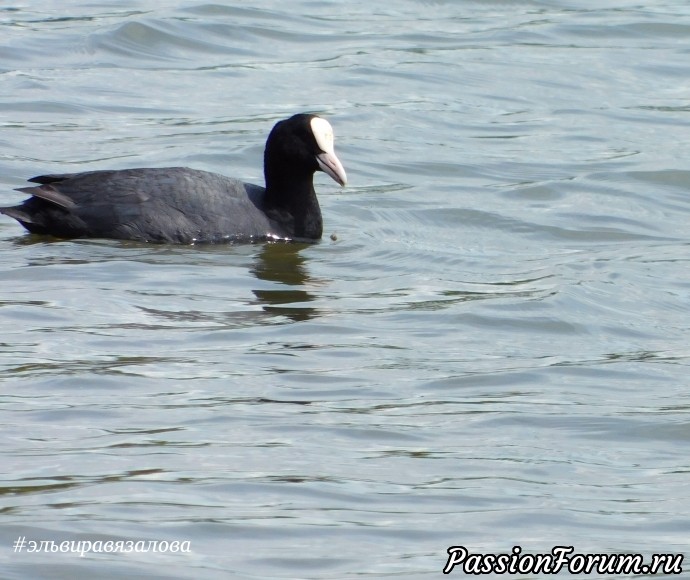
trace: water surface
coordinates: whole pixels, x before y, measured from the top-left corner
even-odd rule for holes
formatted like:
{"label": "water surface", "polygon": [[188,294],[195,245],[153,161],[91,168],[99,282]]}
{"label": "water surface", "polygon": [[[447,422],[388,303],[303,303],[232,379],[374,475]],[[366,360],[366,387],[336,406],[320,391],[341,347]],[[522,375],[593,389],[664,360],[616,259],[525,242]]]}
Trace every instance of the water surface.
{"label": "water surface", "polygon": [[[63,241],[29,236],[12,219],[0,219],[0,420],[3,436],[0,560],[5,578],[271,578],[438,577],[445,563],[447,546],[464,545],[474,552],[547,552],[556,544],[587,552],[683,553],[689,540],[688,396],[690,121],[690,8],[681,1],[632,2],[414,1],[232,5],[194,2],[68,0],[39,8],[17,4],[0,9],[0,178],[5,206],[24,198],[11,190],[36,174],[112,168],[187,165],[261,183],[263,144],[273,122],[299,111],[326,115],[336,130],[336,147],[352,182],[342,191],[323,174],[315,179],[327,232],[321,244],[173,247],[100,240]],[[14,554],[11,544],[21,535],[34,540],[191,541],[189,553]]]}

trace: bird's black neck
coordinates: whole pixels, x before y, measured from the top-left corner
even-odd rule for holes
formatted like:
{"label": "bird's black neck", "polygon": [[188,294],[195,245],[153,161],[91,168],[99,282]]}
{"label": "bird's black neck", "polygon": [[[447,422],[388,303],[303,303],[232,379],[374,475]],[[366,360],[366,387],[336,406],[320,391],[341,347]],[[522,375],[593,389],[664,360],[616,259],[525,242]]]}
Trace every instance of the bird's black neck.
{"label": "bird's black neck", "polygon": [[313,173],[308,172],[298,175],[286,168],[282,171],[278,168],[265,171],[266,189],[264,202],[267,215],[271,216],[295,238],[314,239],[321,238],[323,226],[320,208],[313,185]]}

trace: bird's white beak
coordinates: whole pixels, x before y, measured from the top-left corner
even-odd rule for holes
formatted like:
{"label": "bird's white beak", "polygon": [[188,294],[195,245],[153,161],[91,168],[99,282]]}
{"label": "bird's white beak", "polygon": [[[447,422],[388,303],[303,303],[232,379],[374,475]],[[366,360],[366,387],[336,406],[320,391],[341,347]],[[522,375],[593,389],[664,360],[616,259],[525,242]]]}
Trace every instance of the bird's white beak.
{"label": "bird's white beak", "polygon": [[317,154],[317,162],[322,171],[328,174],[333,179],[342,186],[345,186],[347,182],[347,177],[344,168],[334,152]]}
{"label": "bird's white beak", "polygon": [[322,152],[316,156],[319,167],[333,179],[343,187],[347,182],[347,177],[344,169],[334,150],[334,136],[332,127],[325,119],[318,117],[314,117],[311,121],[311,128],[315,139]]}

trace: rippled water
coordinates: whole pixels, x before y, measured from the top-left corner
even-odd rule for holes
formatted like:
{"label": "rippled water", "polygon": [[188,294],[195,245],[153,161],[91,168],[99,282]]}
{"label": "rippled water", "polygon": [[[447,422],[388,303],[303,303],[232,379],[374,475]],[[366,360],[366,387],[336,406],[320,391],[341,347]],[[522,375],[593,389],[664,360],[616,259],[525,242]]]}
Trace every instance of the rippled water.
{"label": "rippled water", "polygon": [[[65,0],[0,7],[0,178],[3,206],[24,198],[12,190],[39,173],[145,166],[187,165],[261,183],[263,142],[274,121],[301,110],[328,116],[351,184],[343,191],[321,174],[316,180],[327,232],[321,244],[199,247],[156,246],[100,240],[59,241],[26,235],[12,219],[0,219],[0,423],[3,435],[0,559],[4,578],[264,578],[439,577],[451,544],[477,552],[547,552],[555,545],[574,545],[577,552],[684,552],[690,531],[689,383],[690,232],[690,8],[685,0],[652,2],[422,1],[217,4],[194,2]],[[190,541],[187,553],[15,553],[11,546],[20,534],[30,540]]]}

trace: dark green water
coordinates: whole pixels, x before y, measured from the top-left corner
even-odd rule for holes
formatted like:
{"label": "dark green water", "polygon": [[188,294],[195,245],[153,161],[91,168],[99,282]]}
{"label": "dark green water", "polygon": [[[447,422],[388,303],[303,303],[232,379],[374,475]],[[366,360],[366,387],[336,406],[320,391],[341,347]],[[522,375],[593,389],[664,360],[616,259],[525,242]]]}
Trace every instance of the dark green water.
{"label": "dark green water", "polygon": [[[690,8],[685,1],[629,2],[423,1],[217,4],[147,0],[85,2],[70,0],[35,9],[23,4],[0,8],[0,206],[19,201],[24,180],[40,173],[183,164],[261,183],[263,142],[274,121],[300,111],[320,112],[331,121],[350,183],[343,191],[321,174],[316,181],[327,233],[320,244],[189,247],[150,246],[100,240],[59,241],[29,236],[11,219],[0,219],[0,430],[3,444],[0,495],[0,566],[3,578],[439,578],[451,544],[482,553],[549,552],[554,545],[575,546],[575,552],[684,553],[690,533],[690,392],[688,376],[690,325]],[[20,535],[34,541],[189,541],[186,553],[17,553],[12,546]]]}

